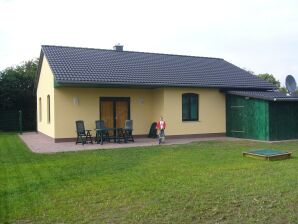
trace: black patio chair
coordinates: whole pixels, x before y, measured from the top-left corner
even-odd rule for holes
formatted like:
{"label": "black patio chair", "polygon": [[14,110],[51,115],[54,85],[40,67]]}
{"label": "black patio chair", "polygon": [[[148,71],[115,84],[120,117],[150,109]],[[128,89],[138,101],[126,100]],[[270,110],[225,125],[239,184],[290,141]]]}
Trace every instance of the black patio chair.
{"label": "black patio chair", "polygon": [[110,142],[110,138],[108,130],[106,128],[103,120],[97,120],[95,121],[96,131],[96,142],[99,143],[99,140],[102,145],[103,141],[107,141]]}
{"label": "black patio chair", "polygon": [[79,120],[77,121],[76,122],[76,129],[77,135],[76,144],[78,143],[82,143],[84,146],[84,144],[89,142],[93,144],[93,142],[92,137],[90,131],[92,130],[86,130],[84,125],[84,121],[80,120]]}
{"label": "black patio chair", "polygon": [[122,130],[124,135],[125,142],[131,141],[134,142],[134,139],[132,134],[133,130],[133,121],[131,120],[126,120],[125,122],[125,126]]}

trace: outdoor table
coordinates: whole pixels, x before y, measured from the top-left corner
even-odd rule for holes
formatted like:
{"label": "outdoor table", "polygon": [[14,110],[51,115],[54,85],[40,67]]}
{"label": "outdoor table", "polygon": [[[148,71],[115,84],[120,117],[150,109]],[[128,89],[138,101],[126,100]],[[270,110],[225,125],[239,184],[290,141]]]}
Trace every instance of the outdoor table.
{"label": "outdoor table", "polygon": [[127,142],[125,137],[123,135],[123,129],[121,128],[106,128],[102,129],[95,129],[96,131],[96,133],[98,137],[96,140],[97,143],[102,145],[103,143],[104,138],[103,137],[103,133],[108,131],[112,131],[114,132],[114,136],[110,136],[109,139],[114,139],[114,142],[120,143],[122,138],[126,144],[126,142]]}

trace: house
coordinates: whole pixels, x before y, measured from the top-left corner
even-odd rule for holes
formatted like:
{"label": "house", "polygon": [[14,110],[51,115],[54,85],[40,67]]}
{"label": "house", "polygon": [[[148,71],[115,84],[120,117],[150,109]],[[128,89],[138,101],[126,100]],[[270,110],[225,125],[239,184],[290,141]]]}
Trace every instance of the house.
{"label": "house", "polygon": [[132,119],[134,123],[134,136],[140,136],[147,135],[152,122],[158,120],[161,115],[167,122],[166,135],[171,136],[211,136],[226,135],[226,91],[266,91],[275,89],[273,85],[220,58],[213,58],[124,51],[122,46],[117,46],[112,50],[71,47],[54,46],[42,45],[36,84],[37,102],[37,131],[55,139],[55,142],[72,140],[76,137],[75,126],[75,120],[84,120],[86,129],[95,130],[95,120],[103,119],[108,127],[123,127],[125,119]]}

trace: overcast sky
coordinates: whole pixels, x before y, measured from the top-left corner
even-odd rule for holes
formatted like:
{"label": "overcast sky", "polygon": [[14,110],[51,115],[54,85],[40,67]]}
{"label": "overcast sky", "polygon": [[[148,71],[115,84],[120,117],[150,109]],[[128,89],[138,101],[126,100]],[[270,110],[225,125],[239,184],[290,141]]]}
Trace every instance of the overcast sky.
{"label": "overcast sky", "polygon": [[242,68],[244,67],[257,73],[273,73],[283,84],[286,75],[291,74],[298,80],[298,1],[281,0],[277,1],[247,0],[190,1],[160,0],[118,0],[95,1],[87,0],[76,1],[56,0],[0,0],[0,70],[19,63],[39,56],[41,44],[46,44],[111,49],[115,44],[120,43],[124,45],[124,50],[216,57],[222,58]]}

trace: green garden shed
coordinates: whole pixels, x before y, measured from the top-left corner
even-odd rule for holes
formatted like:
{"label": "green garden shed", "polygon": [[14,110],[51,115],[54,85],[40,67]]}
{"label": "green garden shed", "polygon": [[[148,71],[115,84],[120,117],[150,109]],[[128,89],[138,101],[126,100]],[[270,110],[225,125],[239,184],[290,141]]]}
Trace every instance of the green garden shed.
{"label": "green garden shed", "polygon": [[250,139],[273,141],[281,140],[298,139],[298,94],[289,95],[289,94],[271,91],[272,92],[242,91],[228,91],[226,94],[226,136]]}

